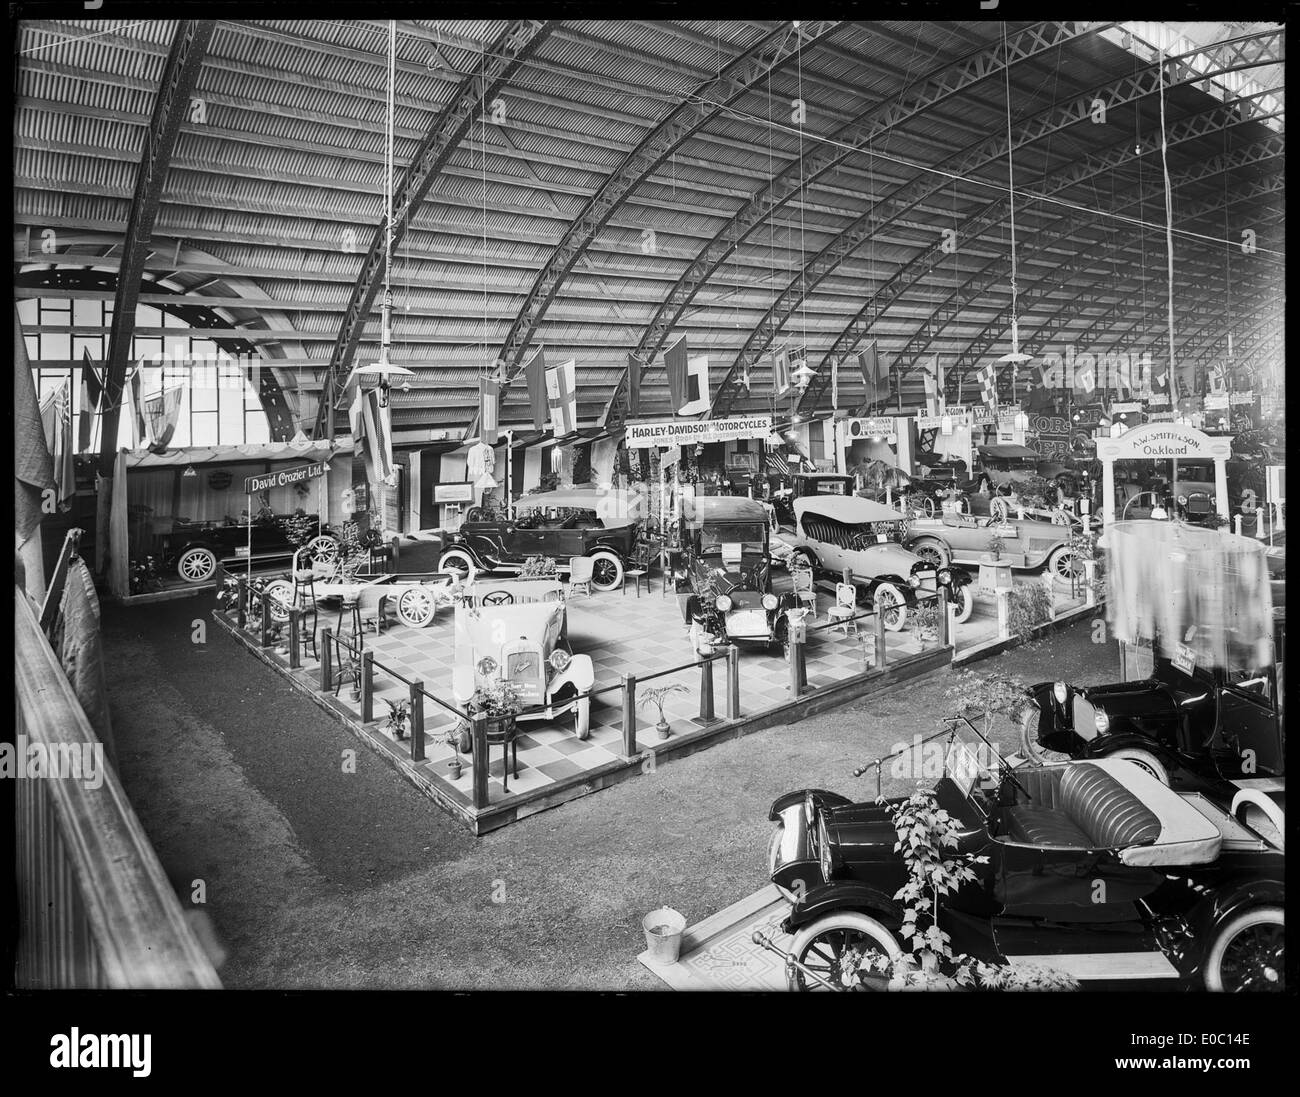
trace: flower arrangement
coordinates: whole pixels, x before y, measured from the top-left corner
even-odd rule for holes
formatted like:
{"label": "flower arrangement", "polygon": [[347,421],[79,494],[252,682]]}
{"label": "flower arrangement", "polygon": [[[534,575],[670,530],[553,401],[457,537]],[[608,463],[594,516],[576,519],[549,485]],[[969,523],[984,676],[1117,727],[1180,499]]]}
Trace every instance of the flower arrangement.
{"label": "flower arrangement", "polygon": [[518,714],[523,706],[518,689],[511,683],[503,679],[492,679],[477,687],[467,706],[471,712],[480,713],[492,718],[512,717]]}
{"label": "flower arrangement", "polygon": [[521,578],[551,578],[558,575],[558,566],[556,560],[548,556],[531,556],[526,558],[519,573]]}

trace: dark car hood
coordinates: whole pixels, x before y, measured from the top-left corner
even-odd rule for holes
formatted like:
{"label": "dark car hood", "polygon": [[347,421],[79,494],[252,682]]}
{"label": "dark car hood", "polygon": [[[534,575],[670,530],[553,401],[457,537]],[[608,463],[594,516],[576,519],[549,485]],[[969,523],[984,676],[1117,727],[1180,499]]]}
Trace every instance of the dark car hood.
{"label": "dark car hood", "polygon": [[696,559],[695,567],[701,578],[712,579],[720,594],[730,594],[736,591],[755,591],[766,592],[769,586],[769,571],[767,561],[760,557],[743,557],[738,567],[725,567],[719,558],[709,557]]}
{"label": "dark car hood", "polygon": [[[1177,712],[1177,704],[1168,685],[1153,679],[1088,687],[1078,690],[1095,707],[1100,707],[1111,717],[1135,716],[1146,717],[1165,715],[1174,716]],[[1189,678],[1188,683],[1189,688],[1194,687],[1194,683]]]}
{"label": "dark car hood", "polygon": [[886,807],[867,803],[821,809],[825,820],[827,833],[841,863],[859,863],[867,861],[896,861],[898,857],[893,848],[897,840],[896,830]]}

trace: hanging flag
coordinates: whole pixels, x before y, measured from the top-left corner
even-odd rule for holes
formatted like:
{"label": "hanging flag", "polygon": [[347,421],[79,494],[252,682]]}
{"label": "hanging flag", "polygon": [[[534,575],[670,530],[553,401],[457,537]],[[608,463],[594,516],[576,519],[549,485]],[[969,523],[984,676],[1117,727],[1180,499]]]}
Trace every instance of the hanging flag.
{"label": "hanging flag", "polygon": [[982,392],[982,402],[987,406],[996,410],[998,405],[997,392],[997,365],[990,362],[979,370],[978,375]]}
{"label": "hanging flag", "polygon": [[1221,394],[1228,392],[1228,376],[1226,363],[1216,363],[1209,368],[1208,375],[1208,393]]}
{"label": "hanging flag", "polygon": [[43,516],[42,495],[54,486],[53,462],[46,442],[35,385],[20,321],[15,307],[14,320],[15,336],[13,366],[15,382],[14,397],[14,472],[17,489],[15,499],[15,527],[19,542],[26,542],[38,527]]}
{"label": "hanging flag", "polygon": [[547,369],[546,374],[548,401],[553,435],[558,439],[577,430],[576,369],[576,361],[572,359],[556,367]]}
{"label": "hanging flag", "polygon": [[143,365],[138,365],[132,372],[129,384],[129,393],[130,415],[133,431],[133,448],[138,449],[145,447],[148,442],[148,434],[146,420],[144,414],[144,405],[142,392],[143,374]]}
{"label": "hanging flag", "polygon": [[664,365],[667,375],[671,408],[677,409],[687,402],[688,351],[685,337],[682,336],[664,352]]}
{"label": "hanging flag", "polygon": [[43,405],[42,412],[47,424],[47,439],[53,459],[53,468],[57,500],[61,506],[70,500],[75,491],[74,439],[72,421],[72,404],[69,384],[65,382]]}
{"label": "hanging flag", "polygon": [[152,453],[165,453],[179,423],[179,411],[184,390],[184,386],[175,386],[170,389],[164,390],[146,399],[144,404],[148,437],[148,448]]}
{"label": "hanging flag", "polygon": [[354,386],[352,400],[349,406],[349,423],[355,446],[358,446],[365,435],[363,410],[364,404],[364,394],[359,384]]}
{"label": "hanging flag", "polygon": [[99,405],[102,394],[102,384],[88,349],[83,349],[83,357],[80,401],[78,444],[78,452],[85,453],[91,449],[94,422],[99,410]]}
{"label": "hanging flag", "polygon": [[362,431],[365,443],[363,451],[368,483],[374,484],[386,481],[394,470],[391,433],[391,408],[380,406],[380,393],[377,387],[367,390],[361,397],[361,409]]}
{"label": "hanging flag", "polygon": [[939,390],[938,363],[937,358],[932,366],[924,363],[921,366],[922,378],[924,383],[927,413],[931,417],[939,415]]}
{"label": "hanging flag", "polygon": [[831,393],[832,411],[838,410],[838,358],[833,358],[831,362]]}
{"label": "hanging flag", "polygon": [[772,361],[773,375],[772,373],[773,395],[778,398],[784,396],[791,388],[791,376],[788,350],[784,347],[773,352]]}
{"label": "hanging flag", "polygon": [[708,411],[710,404],[709,369],[709,361],[706,355],[692,358],[688,361],[685,400],[677,410],[678,414],[687,415],[695,415]]}
{"label": "hanging flag", "polygon": [[480,439],[488,445],[494,445],[498,439],[498,424],[501,386],[500,382],[485,376],[480,376],[479,388],[480,416]]}
{"label": "hanging flag", "polygon": [[634,417],[639,416],[640,400],[641,366],[639,360],[629,353],[627,357],[627,417]]}
{"label": "hanging flag", "polygon": [[863,404],[867,405],[884,400],[887,396],[887,385],[882,383],[885,379],[882,374],[878,352],[877,342],[873,343],[857,356],[865,388]]}
{"label": "hanging flag", "polygon": [[525,366],[531,415],[534,429],[540,432],[545,430],[548,414],[546,371],[544,352],[544,347],[540,346]]}
{"label": "hanging flag", "polygon": [[750,374],[750,368],[747,356],[742,363],[742,369],[740,383],[748,395],[751,389]]}

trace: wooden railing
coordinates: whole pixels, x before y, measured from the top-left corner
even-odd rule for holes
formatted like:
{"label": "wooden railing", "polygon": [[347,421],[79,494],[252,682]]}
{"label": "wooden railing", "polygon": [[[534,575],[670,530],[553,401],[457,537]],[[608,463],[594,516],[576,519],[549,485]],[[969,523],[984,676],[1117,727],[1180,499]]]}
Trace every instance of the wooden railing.
{"label": "wooden railing", "polygon": [[[15,849],[20,921],[16,969],[16,984],[29,988],[219,988],[221,984],[210,961],[187,924],[179,902],[113,768],[101,762],[102,784],[93,789],[84,779],[23,776],[16,778]],[[16,590],[15,645],[18,744],[41,745],[52,757],[100,745],[22,590]]]}

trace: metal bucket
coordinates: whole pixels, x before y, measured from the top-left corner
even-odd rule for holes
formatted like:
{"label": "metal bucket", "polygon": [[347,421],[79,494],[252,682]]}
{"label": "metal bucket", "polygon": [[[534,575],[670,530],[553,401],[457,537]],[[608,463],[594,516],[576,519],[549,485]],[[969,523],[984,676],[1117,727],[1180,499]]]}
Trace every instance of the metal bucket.
{"label": "metal bucket", "polygon": [[648,913],[643,919],[643,929],[645,934],[650,962],[667,966],[678,961],[681,943],[686,925],[684,916],[672,908],[662,907]]}

